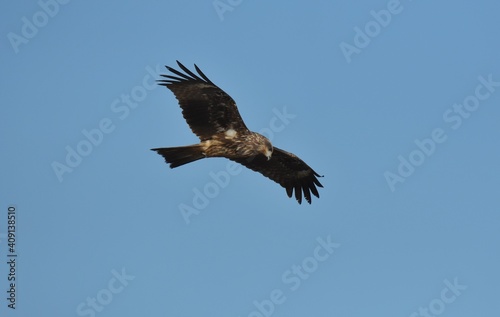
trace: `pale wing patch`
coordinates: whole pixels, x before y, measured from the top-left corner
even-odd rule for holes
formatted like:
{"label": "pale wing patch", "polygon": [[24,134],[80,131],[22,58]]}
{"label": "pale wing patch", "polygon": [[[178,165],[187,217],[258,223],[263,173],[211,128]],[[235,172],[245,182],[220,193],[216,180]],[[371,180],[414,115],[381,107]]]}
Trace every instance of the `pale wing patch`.
{"label": "pale wing patch", "polygon": [[308,170],[301,170],[303,171],[298,171],[297,174],[298,177],[301,178],[305,177],[310,175],[310,171]]}
{"label": "pale wing patch", "polygon": [[230,139],[234,138],[237,134],[237,132],[233,129],[229,128],[231,129],[226,130],[225,132],[225,136]]}
{"label": "pale wing patch", "polygon": [[212,141],[211,140],[207,140],[200,143],[202,145],[203,151],[205,151],[212,145]]}
{"label": "pale wing patch", "polygon": [[[211,84],[199,83],[195,84],[200,88],[212,88],[215,87]],[[205,94],[204,94],[205,96],[207,95]]]}

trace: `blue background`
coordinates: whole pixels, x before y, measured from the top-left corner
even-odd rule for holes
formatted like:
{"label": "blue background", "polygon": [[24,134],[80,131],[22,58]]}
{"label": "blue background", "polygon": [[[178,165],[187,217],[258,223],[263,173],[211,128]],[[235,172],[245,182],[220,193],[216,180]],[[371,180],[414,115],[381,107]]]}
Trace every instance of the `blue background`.
{"label": "blue background", "polygon": [[[73,1],[7,2],[0,11],[1,56],[1,106],[0,257],[0,312],[2,316],[275,316],[422,316],[424,308],[433,316],[493,316],[499,312],[500,243],[500,152],[499,147],[500,87],[478,88],[484,97],[458,128],[453,105],[474,100],[480,77],[500,82],[499,1],[485,1],[338,1],[149,1],[95,2]],[[183,119],[173,93],[162,87],[152,87],[157,72],[164,73],[163,64],[174,66],[177,59],[191,68],[195,62],[209,78],[234,98],[248,127],[255,131],[274,128],[272,144],[297,154],[322,175],[321,198],[300,206],[279,186],[251,170],[240,169],[221,186],[209,174],[228,170],[228,160],[211,158],[172,170],[150,148],[190,144],[198,142]],[[17,310],[7,309],[6,223],[8,206],[17,207]],[[57,162],[66,165],[67,150],[79,147],[87,155],[59,179],[52,166]],[[94,131],[104,119],[108,130],[91,145],[82,131]],[[318,238],[339,243],[331,254],[319,248]],[[192,203],[197,190],[210,196],[197,209]],[[398,167],[405,176],[391,186],[386,179],[387,173],[399,174]],[[427,141],[435,129],[442,129],[444,142]],[[289,273],[299,264],[309,271],[307,278]],[[286,120],[270,126],[278,110],[291,116]],[[185,205],[195,210],[188,223],[179,208]],[[416,162],[413,172],[401,167],[401,159]],[[416,140],[428,143],[428,156],[416,145]],[[280,302],[270,305],[273,291],[281,292]],[[357,53],[344,53],[347,44]],[[453,292],[448,283],[462,285]],[[97,309],[87,303],[95,297]],[[121,100],[133,95],[128,105]],[[115,277],[125,273],[124,281]]]}

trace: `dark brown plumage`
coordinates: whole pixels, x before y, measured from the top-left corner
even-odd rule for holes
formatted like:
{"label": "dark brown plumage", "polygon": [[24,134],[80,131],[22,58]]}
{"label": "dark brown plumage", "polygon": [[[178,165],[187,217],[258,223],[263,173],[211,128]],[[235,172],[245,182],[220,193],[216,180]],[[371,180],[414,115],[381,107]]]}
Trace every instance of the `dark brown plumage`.
{"label": "dark brown plumage", "polygon": [[293,154],[272,146],[269,140],[260,134],[250,131],[244,123],[232,98],[208,79],[206,75],[195,65],[197,75],[177,61],[178,65],[184,72],[165,66],[174,75],[160,75],[166,79],[159,80],[159,84],[165,86],[171,90],[177,98],[182,109],[182,114],[193,132],[199,137],[201,143],[187,146],[151,149],[164,157],[166,162],[173,168],[207,157],[224,157],[239,163],[255,171],[260,173],[284,187],[290,198],[295,191],[295,197],[300,204],[303,197],[311,204],[311,193],[319,199],[319,194],[316,186],[323,187],[317,178],[319,175],[303,161]]}

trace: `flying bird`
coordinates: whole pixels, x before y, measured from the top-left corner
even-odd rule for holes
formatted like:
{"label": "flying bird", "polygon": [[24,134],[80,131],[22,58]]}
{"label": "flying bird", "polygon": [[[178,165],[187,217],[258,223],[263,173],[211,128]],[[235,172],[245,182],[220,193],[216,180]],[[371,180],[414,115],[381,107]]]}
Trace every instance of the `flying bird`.
{"label": "flying bird", "polygon": [[322,177],[298,157],[293,154],[273,146],[269,140],[261,134],[250,131],[242,120],[234,100],[214,83],[194,64],[197,75],[178,61],[178,65],[183,72],[167,66],[165,67],[173,74],[160,76],[166,79],[158,80],[160,85],[165,86],[173,92],[179,103],[184,117],[192,131],[200,139],[200,143],[186,146],[151,149],[162,156],[172,169],[194,161],[210,157],[225,157],[265,176],[285,188],[288,197],[292,197],[294,191],[297,202],[301,204],[303,196],[310,205],[311,201],[311,193],[319,199],[319,194],[316,186],[323,187],[317,177]]}

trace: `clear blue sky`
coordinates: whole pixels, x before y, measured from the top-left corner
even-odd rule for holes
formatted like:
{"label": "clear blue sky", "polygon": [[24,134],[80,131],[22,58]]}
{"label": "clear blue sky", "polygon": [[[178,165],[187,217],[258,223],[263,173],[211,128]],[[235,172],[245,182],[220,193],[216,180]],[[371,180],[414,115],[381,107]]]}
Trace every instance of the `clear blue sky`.
{"label": "clear blue sky", "polygon": [[[500,241],[500,59],[498,1],[341,1],[291,2],[226,0],[210,1],[124,1],[119,3],[43,0],[5,3],[0,11],[2,103],[0,125],[2,159],[0,189],[0,316],[226,316],[230,317],[437,316],[492,316],[499,313]],[[285,189],[252,171],[229,165],[225,159],[207,159],[173,170],[150,148],[197,143],[183,118],[172,92],[153,84],[164,64],[175,66],[176,59],[191,67],[195,62],[207,76],[235,99],[248,128],[270,134],[274,145],[297,154],[322,175],[321,198],[302,206],[286,196]],[[16,209],[16,310],[8,308],[9,272],[6,228],[9,207]]]}

